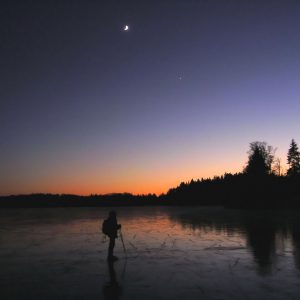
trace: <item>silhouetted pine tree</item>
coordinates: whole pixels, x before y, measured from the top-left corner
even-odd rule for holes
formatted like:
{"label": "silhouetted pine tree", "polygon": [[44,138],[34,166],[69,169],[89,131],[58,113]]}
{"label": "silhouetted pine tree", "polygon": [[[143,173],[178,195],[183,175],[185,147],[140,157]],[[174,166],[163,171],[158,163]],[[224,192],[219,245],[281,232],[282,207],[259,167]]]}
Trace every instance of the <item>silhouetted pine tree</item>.
{"label": "silhouetted pine tree", "polygon": [[300,153],[298,149],[298,146],[294,139],[292,139],[289,150],[288,151],[287,159],[289,166],[287,173],[290,176],[292,176],[300,173]]}

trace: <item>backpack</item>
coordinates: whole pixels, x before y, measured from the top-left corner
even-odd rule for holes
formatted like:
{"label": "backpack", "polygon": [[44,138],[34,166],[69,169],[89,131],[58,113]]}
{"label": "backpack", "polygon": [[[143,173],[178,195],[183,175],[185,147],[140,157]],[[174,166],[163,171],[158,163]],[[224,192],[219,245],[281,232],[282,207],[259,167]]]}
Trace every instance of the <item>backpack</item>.
{"label": "backpack", "polygon": [[102,233],[106,235],[109,235],[110,231],[110,228],[109,221],[110,220],[106,219],[103,221],[102,228]]}

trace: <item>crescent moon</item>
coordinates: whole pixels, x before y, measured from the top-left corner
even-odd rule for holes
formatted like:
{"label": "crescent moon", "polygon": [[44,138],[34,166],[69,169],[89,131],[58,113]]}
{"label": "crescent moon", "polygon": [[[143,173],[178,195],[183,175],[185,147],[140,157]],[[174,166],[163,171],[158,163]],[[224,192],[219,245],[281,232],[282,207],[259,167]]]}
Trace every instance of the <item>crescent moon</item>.
{"label": "crescent moon", "polygon": [[129,30],[129,26],[127,25],[124,26],[124,31],[128,31]]}

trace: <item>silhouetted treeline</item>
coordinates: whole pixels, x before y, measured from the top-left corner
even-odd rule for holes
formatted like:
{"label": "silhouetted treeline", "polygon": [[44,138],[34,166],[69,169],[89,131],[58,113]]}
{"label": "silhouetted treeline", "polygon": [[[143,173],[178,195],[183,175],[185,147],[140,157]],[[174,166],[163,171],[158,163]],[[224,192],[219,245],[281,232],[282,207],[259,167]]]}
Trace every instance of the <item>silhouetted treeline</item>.
{"label": "silhouetted treeline", "polygon": [[170,189],[166,194],[159,196],[154,194],[144,195],[120,194],[98,195],[83,196],[63,194],[42,194],[20,195],[4,196],[0,197],[0,207],[50,207],[83,206],[117,206],[148,205],[221,205],[227,207],[252,208],[285,207],[300,207],[300,175],[291,177],[287,176],[268,175],[260,177],[255,177],[242,173],[236,174],[229,174],[211,179],[192,180],[187,183],[181,183],[178,187]]}
{"label": "silhouetted treeline", "polygon": [[227,207],[252,208],[285,207],[300,207],[300,176],[289,177],[285,176],[269,175],[258,177],[252,176],[242,173],[236,174],[226,174],[220,177],[216,177],[212,179],[205,179],[194,181],[187,183],[182,183],[176,188],[170,189],[164,197],[165,201],[180,205],[192,204],[205,205],[221,205]]}
{"label": "silhouetted treeline", "polygon": [[83,207],[87,206],[91,207],[96,206],[117,206],[148,205],[156,205],[159,201],[158,197],[154,194],[142,195],[134,195],[127,193],[120,193],[116,194],[96,195],[84,196],[65,194],[41,194],[19,195],[4,196],[0,197],[0,207],[66,207],[70,206],[75,207]]}
{"label": "silhouetted treeline", "polygon": [[275,157],[276,149],[264,142],[254,142],[250,143],[250,148],[248,152],[248,161],[243,172],[235,174],[229,174],[211,179],[203,179],[186,183],[182,183],[177,187],[169,190],[164,199],[170,203],[177,204],[222,205],[226,207],[255,208],[296,207],[300,207],[300,154],[296,142],[292,140],[287,157],[289,168],[286,175],[282,175],[280,159]]}

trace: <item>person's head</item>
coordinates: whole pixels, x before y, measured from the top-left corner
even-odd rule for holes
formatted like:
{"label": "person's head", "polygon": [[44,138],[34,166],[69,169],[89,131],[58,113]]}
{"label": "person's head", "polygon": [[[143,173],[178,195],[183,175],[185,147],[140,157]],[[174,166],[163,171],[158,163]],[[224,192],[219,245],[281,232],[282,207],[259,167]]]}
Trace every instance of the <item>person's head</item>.
{"label": "person's head", "polygon": [[109,218],[116,218],[116,212],[112,210],[112,211],[109,212]]}

